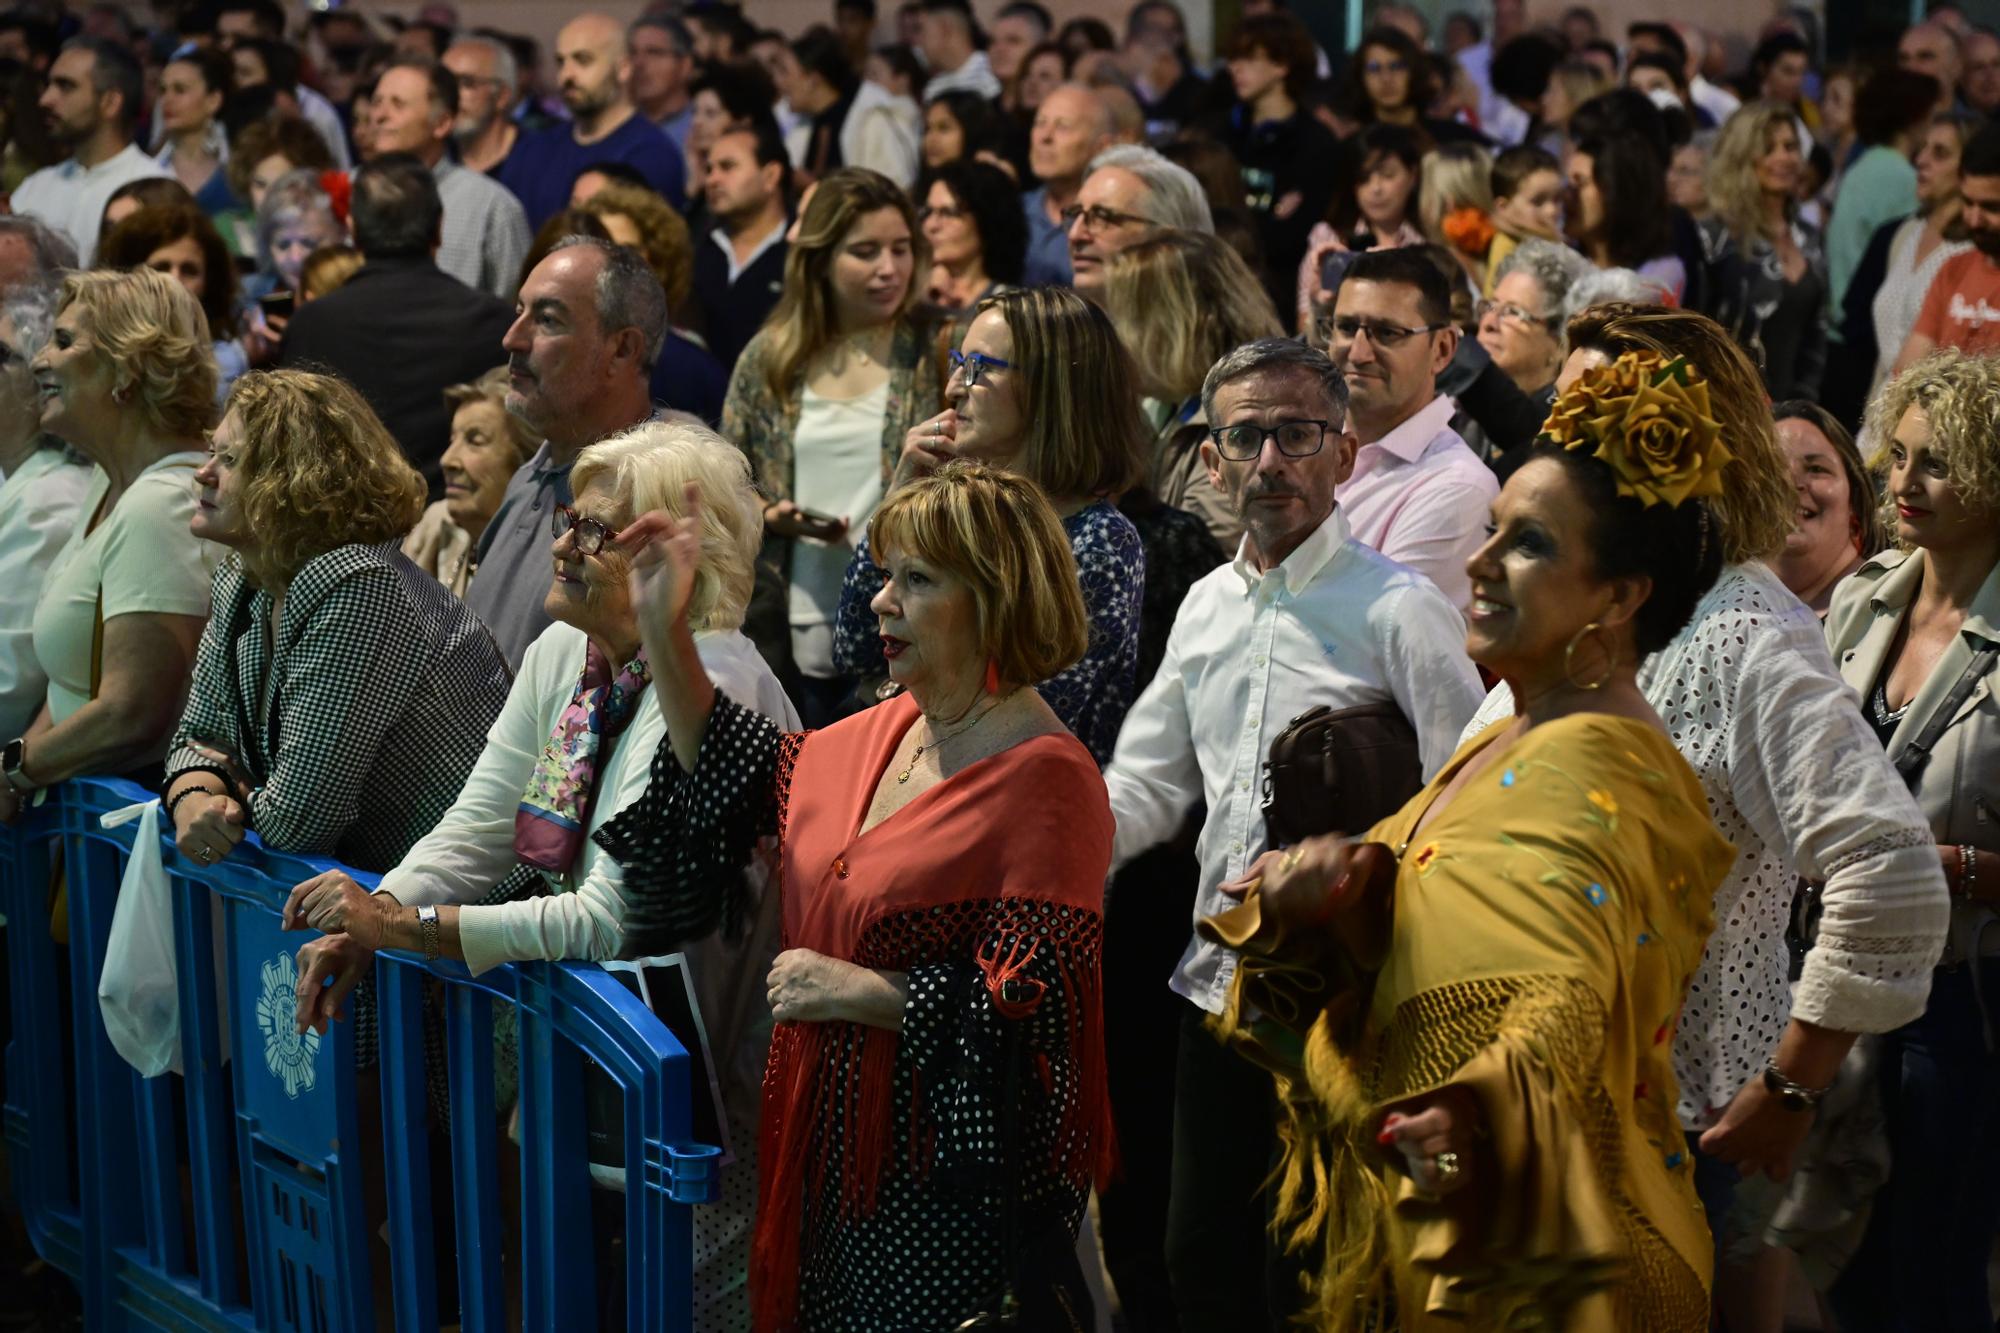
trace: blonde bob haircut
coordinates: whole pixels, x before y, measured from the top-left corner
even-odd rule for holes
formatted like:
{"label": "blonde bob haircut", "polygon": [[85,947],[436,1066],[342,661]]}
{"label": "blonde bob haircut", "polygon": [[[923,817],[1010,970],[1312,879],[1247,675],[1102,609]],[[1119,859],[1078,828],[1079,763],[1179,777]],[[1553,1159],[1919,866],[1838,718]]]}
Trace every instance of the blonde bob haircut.
{"label": "blonde bob haircut", "polygon": [[427,486],[373,410],[353,387],[335,376],[295,370],[247,373],[233,385],[223,416],[235,418],[239,473],[243,476],[242,507],[248,528],[261,549],[259,565],[287,582],[315,557],[349,544],[375,545],[403,537],[420,518],[427,503]]}
{"label": "blonde bob haircut", "polygon": [[[1887,478],[1897,428],[1910,408],[1921,410],[1929,425],[1929,452],[1945,465],[1947,483],[1969,509],[1988,516],[2000,514],[2000,361],[1988,356],[1971,356],[1954,347],[1936,350],[1885,383],[1870,404],[1864,428],[1870,470]],[[1885,507],[1885,525],[1893,532],[1893,499]]]}
{"label": "blonde bob haircut", "polygon": [[879,508],[869,523],[868,541],[878,564],[894,553],[915,556],[952,573],[968,585],[974,601],[981,660],[994,663],[999,679],[1012,685],[1037,685],[1075,664],[1088,648],[1090,629],[1071,546],[1052,505],[1035,483],[1013,473],[961,460],[897,491]]}
{"label": "blonde bob haircut", "polygon": [[809,363],[834,343],[840,334],[831,269],[850,230],[865,216],[887,209],[897,211],[908,229],[912,258],[911,279],[893,318],[899,323],[909,318],[917,304],[930,263],[930,251],[909,195],[887,177],[867,168],[845,166],[820,179],[798,224],[798,234],[786,256],[782,294],[762,327],[770,339],[764,367],[767,387],[778,398],[789,396]]}
{"label": "blonde bob haircut", "polygon": [[1489,215],[1494,207],[1490,183],[1492,159],[1486,149],[1470,143],[1447,143],[1432,149],[1422,159],[1416,212],[1421,229],[1431,242],[1448,246],[1452,244],[1442,228],[1444,218],[1460,208],[1471,207]]}
{"label": "blonde bob haircut", "polygon": [[81,329],[111,368],[114,386],[130,389],[129,406],[141,414],[150,431],[165,440],[186,440],[204,435],[213,421],[217,378],[209,325],[199,304],[179,282],[149,268],[73,272],[64,278],[57,305],[57,317],[74,305]]}
{"label": "blonde bob haircut", "polygon": [[583,449],[569,475],[573,495],[601,481],[622,512],[632,517],[658,509],[677,519],[685,514],[685,489],[690,482],[698,488],[702,513],[701,556],[688,606],[687,621],[694,632],[735,630],[742,624],[753,588],[756,558],[762,536],[762,504],[756,493],[747,456],[714,431],[694,421],[649,421]]}
{"label": "blonde bob haircut", "polygon": [[1264,286],[1235,249],[1212,234],[1170,230],[1152,236],[1112,256],[1107,267],[1103,305],[1117,333],[1135,361],[1143,391],[1175,405],[1199,394],[1209,368],[1231,349],[1253,341],[1285,336]]}
{"label": "blonde bob haircut", "polygon": [[1651,350],[1668,357],[1684,356],[1707,378],[1712,409],[1722,428],[1722,437],[1734,455],[1723,469],[1723,494],[1702,500],[1717,521],[1725,563],[1760,561],[1776,555],[1795,525],[1798,503],[1787,456],[1778,442],[1768,397],[1758,368],[1727,331],[1708,317],[1686,310],[1622,302],[1606,302],[1584,308],[1570,319],[1566,332],[1568,350],[1593,349],[1614,360],[1625,352]]}
{"label": "blonde bob haircut", "polygon": [[1147,438],[1133,361],[1107,314],[1066,287],[1040,286],[1012,289],[979,302],[974,316],[997,311],[1008,327],[1012,342],[1009,375],[1018,384],[1025,427],[1021,444],[1010,465],[1053,497],[1111,496],[1133,485],[1145,474]]}
{"label": "blonde bob haircut", "polygon": [[[1708,170],[1708,194],[1712,209],[1740,244],[1775,235],[1757,176],[1757,163],[1773,149],[1774,137],[1781,128],[1797,133],[1794,109],[1773,101],[1760,101],[1743,106],[1725,121],[1714,146]],[[1797,215],[1797,201],[1788,198],[1783,205],[1786,225]],[[1799,144],[1800,153],[1808,152],[1808,145]]]}

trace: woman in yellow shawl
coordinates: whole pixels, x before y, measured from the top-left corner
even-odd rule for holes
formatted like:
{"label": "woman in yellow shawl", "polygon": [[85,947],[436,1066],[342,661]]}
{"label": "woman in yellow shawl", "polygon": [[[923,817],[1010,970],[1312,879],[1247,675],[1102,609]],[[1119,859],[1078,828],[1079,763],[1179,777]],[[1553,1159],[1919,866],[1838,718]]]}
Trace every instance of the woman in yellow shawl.
{"label": "woman in yellow shawl", "polygon": [[1675,1112],[1670,1034],[1710,927],[1710,897],[1735,855],[1711,822],[1701,789],[1634,681],[1638,663],[1677,631],[1720,569],[1719,537],[1700,497],[1715,494],[1725,450],[1697,371],[1644,352],[1590,372],[1559,398],[1537,449],[1496,498],[1489,540],[1472,559],[1468,652],[1512,686],[1520,711],[1469,741],[1423,792],[1358,843],[1319,838],[1258,862],[1241,905],[1204,926],[1246,954],[1223,1029],[1275,1069],[1289,1114],[1278,1217],[1312,1271],[1315,1321],[1323,1329],[1548,1329],[1700,1333],[1708,1324],[1711,1245]]}

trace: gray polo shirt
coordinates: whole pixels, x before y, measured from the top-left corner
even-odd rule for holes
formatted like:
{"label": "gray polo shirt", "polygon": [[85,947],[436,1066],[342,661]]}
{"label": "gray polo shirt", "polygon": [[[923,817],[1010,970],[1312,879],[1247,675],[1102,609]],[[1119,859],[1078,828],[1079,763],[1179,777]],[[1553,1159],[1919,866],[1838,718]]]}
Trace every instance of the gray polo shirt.
{"label": "gray polo shirt", "polygon": [[552,623],[543,606],[553,577],[551,520],[554,506],[571,504],[570,474],[573,463],[553,464],[551,446],[545,441],[531,459],[513,474],[499,508],[481,536],[476,573],[463,600],[488,628],[512,670],[518,671],[527,647]]}

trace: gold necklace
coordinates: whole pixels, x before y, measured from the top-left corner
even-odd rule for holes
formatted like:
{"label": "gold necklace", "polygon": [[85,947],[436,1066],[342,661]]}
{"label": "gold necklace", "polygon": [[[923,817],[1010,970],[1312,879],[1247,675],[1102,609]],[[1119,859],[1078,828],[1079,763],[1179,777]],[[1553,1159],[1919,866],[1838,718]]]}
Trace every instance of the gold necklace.
{"label": "gold necklace", "polygon": [[970,731],[995,710],[1003,700],[997,699],[976,717],[956,730],[916,746],[905,769],[898,775],[898,784],[905,784],[909,781],[916,764],[927,750],[935,750],[947,741]]}

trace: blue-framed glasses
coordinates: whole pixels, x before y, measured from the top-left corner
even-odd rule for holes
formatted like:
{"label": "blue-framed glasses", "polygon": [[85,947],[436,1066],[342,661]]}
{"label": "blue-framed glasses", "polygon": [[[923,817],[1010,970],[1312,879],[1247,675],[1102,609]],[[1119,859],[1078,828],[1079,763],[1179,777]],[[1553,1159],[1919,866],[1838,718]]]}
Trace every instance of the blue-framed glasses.
{"label": "blue-framed glasses", "polygon": [[980,384],[985,375],[995,370],[1011,369],[1011,362],[976,352],[969,354],[963,353],[957,349],[952,349],[949,354],[954,370],[954,374],[961,373],[968,388]]}

